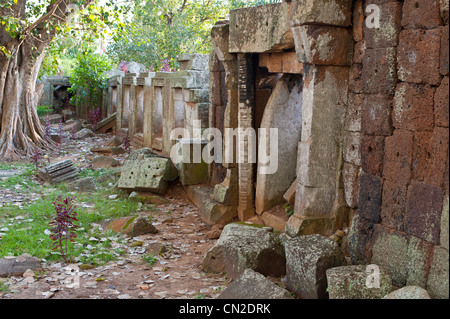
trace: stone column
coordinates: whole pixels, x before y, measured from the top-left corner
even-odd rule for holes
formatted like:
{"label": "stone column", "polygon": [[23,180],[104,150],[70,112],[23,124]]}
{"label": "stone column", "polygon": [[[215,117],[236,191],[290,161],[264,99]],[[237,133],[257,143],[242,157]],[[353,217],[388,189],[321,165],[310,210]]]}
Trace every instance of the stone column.
{"label": "stone column", "polygon": [[292,236],[313,234],[317,233],[325,235],[331,234],[346,223],[348,208],[345,202],[343,186],[341,182],[342,168],[343,127],[347,106],[349,68],[353,51],[353,42],[351,30],[351,1],[330,0],[328,1],[292,1],[291,14],[293,35],[298,59],[304,66],[304,78],[302,120],[302,137],[298,147],[297,186],[295,212],[286,225],[286,232]]}
{"label": "stone column", "polygon": [[[238,54],[238,94],[239,102],[238,125],[240,132],[245,132],[247,129],[254,130],[254,111],[255,107],[254,84],[254,63],[251,54]],[[240,219],[244,220],[255,215],[254,200],[255,165],[252,161],[250,150],[252,147],[248,138],[244,138],[243,135],[238,136],[238,153],[237,155],[239,160],[238,164],[239,178],[239,199],[238,214]],[[256,154],[252,154],[254,155],[256,159]]]}

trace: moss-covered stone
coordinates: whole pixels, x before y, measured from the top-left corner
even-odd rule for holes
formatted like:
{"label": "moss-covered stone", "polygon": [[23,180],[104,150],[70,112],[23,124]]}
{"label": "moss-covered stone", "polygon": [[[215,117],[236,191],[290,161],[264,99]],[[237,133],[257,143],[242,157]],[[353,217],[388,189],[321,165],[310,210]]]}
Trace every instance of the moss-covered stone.
{"label": "moss-covered stone", "polygon": [[[353,265],[351,266],[345,266],[328,269],[326,272],[328,284],[329,298],[332,299],[380,299],[391,292],[392,288],[392,277],[382,269],[375,265],[371,265],[370,267],[362,265]],[[372,282],[370,276],[378,276],[372,270],[380,270],[378,277],[372,277],[377,280]],[[369,285],[367,284],[369,280]]]}

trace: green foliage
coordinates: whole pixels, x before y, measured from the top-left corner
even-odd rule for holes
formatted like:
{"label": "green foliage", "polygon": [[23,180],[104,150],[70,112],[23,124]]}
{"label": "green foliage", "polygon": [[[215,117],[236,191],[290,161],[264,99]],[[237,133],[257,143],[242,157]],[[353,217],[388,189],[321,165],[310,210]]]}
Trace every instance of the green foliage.
{"label": "green foliage", "polygon": [[70,79],[71,87],[68,91],[73,94],[71,101],[72,105],[87,105],[91,110],[101,106],[103,95],[103,91],[107,86],[106,72],[112,68],[109,59],[105,56],[95,54],[92,50],[88,49],[78,54]]}
{"label": "green foliage", "polygon": [[125,26],[115,34],[107,52],[117,65],[122,61],[135,61],[143,64],[148,68],[155,71],[159,71],[167,60],[171,68],[179,66],[175,58],[184,53],[198,53],[209,54],[212,49],[210,38],[211,27],[218,21],[226,19],[231,9],[270,3],[276,3],[282,0],[232,0],[228,1],[218,0],[155,0],[151,1],[135,0],[130,23]]}
{"label": "green foliage", "polygon": [[145,255],[141,257],[146,264],[151,265],[155,265],[158,260],[157,258],[152,255]]}
{"label": "green foliage", "polygon": [[47,105],[43,106],[37,106],[37,113],[39,117],[45,116],[53,111],[53,107],[50,105]]}

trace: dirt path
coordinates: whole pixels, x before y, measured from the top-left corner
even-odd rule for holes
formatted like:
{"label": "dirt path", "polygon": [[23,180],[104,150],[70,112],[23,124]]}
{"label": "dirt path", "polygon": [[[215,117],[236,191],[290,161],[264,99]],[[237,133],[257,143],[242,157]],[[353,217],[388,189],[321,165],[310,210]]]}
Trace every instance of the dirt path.
{"label": "dirt path", "polygon": [[[135,299],[140,298],[167,299],[216,298],[229,282],[223,275],[207,275],[200,268],[203,257],[214,244],[217,239],[209,239],[207,234],[212,228],[200,220],[197,208],[191,203],[180,185],[172,185],[165,197],[167,203],[158,205],[158,212],[151,212],[153,225],[158,229],[158,233],[131,238],[122,237],[124,242],[113,242],[111,245],[126,249],[126,254],[115,261],[93,269],[81,269],[76,265],[69,265],[61,263],[43,263],[43,272],[31,273],[29,277],[10,277],[8,294],[0,293],[0,299],[43,299],[47,298],[58,299]],[[78,165],[88,167],[92,155],[88,150],[94,146],[101,146],[110,135],[105,135],[80,141],[70,141],[61,152],[52,155],[53,159],[71,158]],[[143,261],[142,256],[150,251],[162,248],[164,252],[158,257],[157,263],[150,265]],[[20,200],[20,191],[9,191],[10,200]],[[127,154],[114,157],[122,161]]]}

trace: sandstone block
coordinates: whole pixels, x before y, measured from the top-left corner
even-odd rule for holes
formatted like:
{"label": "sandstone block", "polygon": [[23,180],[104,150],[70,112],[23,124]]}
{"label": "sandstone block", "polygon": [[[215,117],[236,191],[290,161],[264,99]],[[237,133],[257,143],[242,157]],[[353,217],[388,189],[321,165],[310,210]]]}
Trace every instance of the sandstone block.
{"label": "sandstone block", "polygon": [[295,293],[298,297],[308,299],[322,299],[327,297],[326,289],[328,285],[326,275],[326,271],[331,268],[342,266],[347,264],[344,256],[337,243],[326,237],[319,235],[309,235],[294,238],[286,241],[285,245],[286,253],[286,264],[287,286],[289,290]]}
{"label": "sandstone block", "polygon": [[232,278],[236,278],[240,275],[247,269],[251,269],[264,275],[280,276],[285,273],[286,261],[284,252],[284,248],[278,236],[264,228],[259,227],[255,225],[250,225],[243,223],[233,223],[225,226],[220,237],[215,246],[210,249],[204,258],[202,264],[203,269],[207,272],[219,273],[224,271]]}
{"label": "sandstone block", "polygon": [[398,49],[398,78],[403,81],[414,83],[425,83],[435,85],[440,84],[440,55],[441,29],[423,30],[418,29],[410,30],[403,30],[400,34]]}
{"label": "sandstone block", "polygon": [[[376,265],[354,265],[350,266],[344,266],[332,268],[326,271],[330,299],[381,299],[386,295],[390,293],[392,289],[392,277],[385,271]],[[377,277],[376,279],[371,279]]]}
{"label": "sandstone block", "polygon": [[250,269],[246,269],[243,273],[226,288],[218,298],[219,299],[292,299],[292,297],[288,291],[275,284],[261,274]]}

